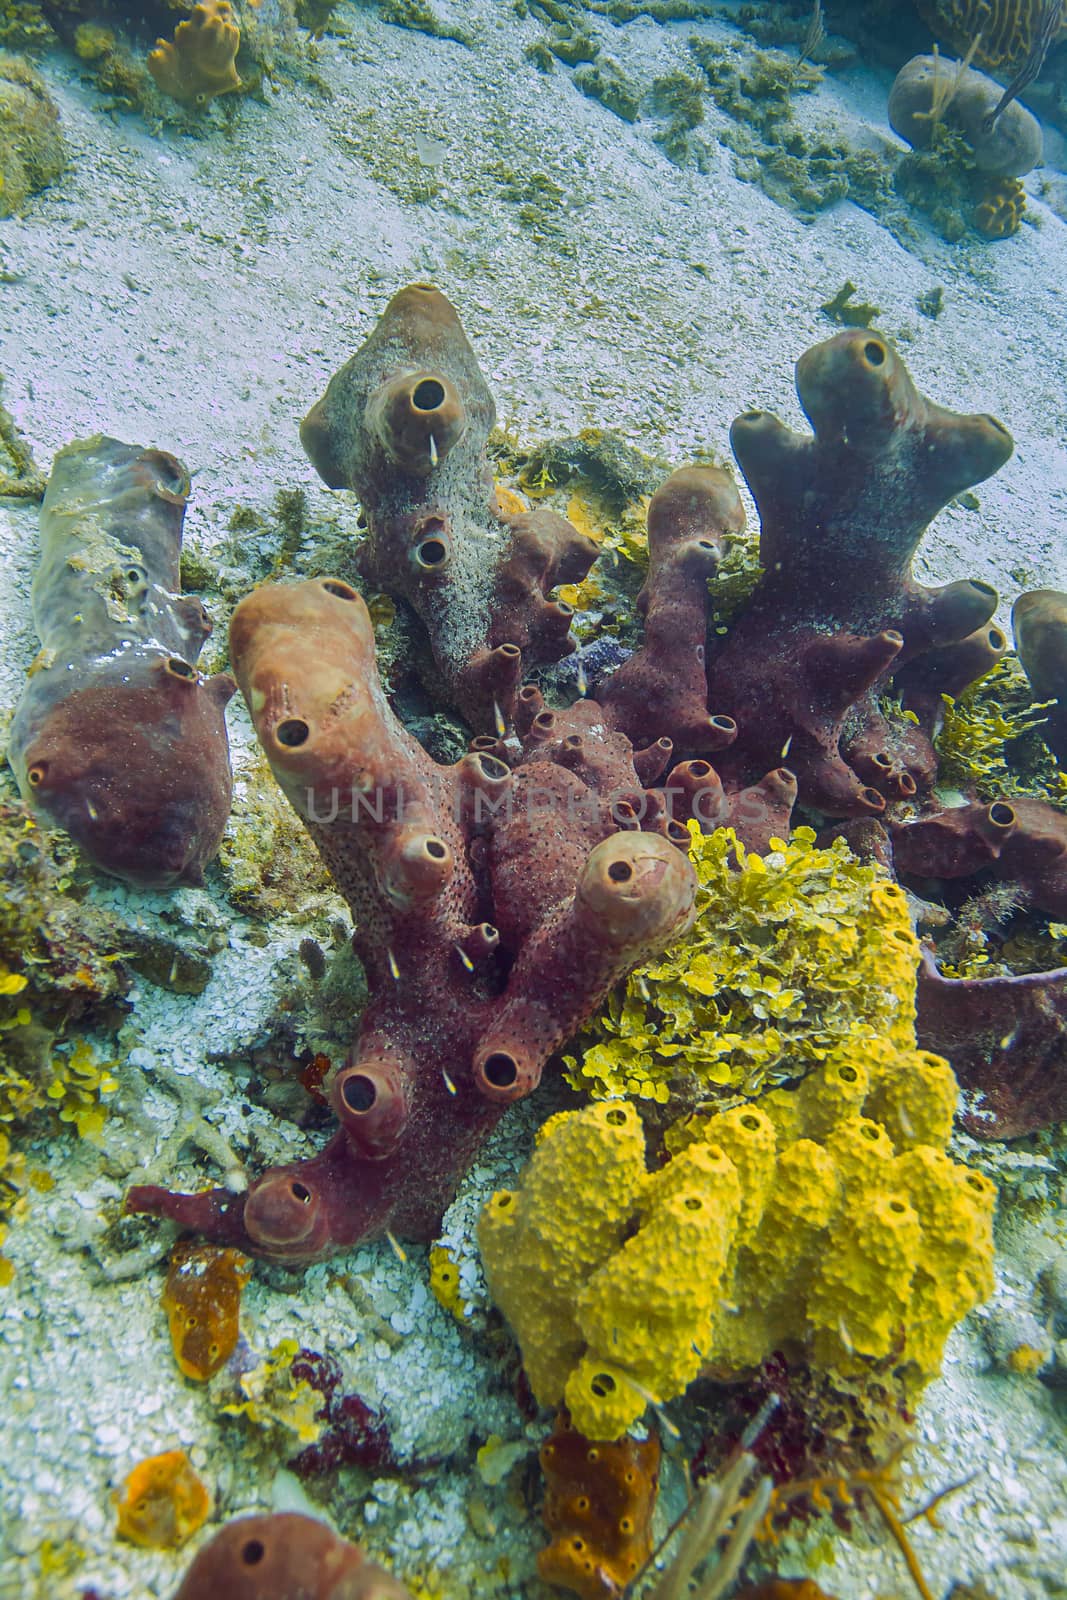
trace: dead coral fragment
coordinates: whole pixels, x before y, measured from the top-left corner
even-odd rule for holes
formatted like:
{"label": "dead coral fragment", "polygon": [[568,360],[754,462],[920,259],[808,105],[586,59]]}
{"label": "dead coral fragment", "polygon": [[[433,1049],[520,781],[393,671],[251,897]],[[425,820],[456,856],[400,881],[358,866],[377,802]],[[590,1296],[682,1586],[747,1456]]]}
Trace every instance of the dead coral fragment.
{"label": "dead coral fragment", "polygon": [[177,26],[173,41],[159,39],[147,59],[148,69],[160,90],[182,104],[202,106],[217,96],[240,88],[242,83],[234,64],[241,37],[229,0],[205,0],[193,8],[190,18]]}
{"label": "dead coral fragment", "polygon": [[162,1302],[167,1315],[176,1362],[185,1377],[202,1382],[212,1377],[231,1355],[237,1343],[241,1294],[250,1277],[249,1263],[239,1252],[190,1241],[180,1241],[172,1252]]}
{"label": "dead coral fragment", "polygon": [[184,1450],[177,1449],[148,1458],[137,1465],[126,1479],[122,1498],[116,1496],[119,1536],[143,1548],[170,1549],[179,1547],[205,1522],[212,1504],[207,1489],[192,1467]]}
{"label": "dead coral fragment", "polygon": [[820,311],[839,326],[869,328],[873,321],[881,315],[881,309],[867,302],[854,300],[858,287],[848,279],[830,300],[820,305]]}
{"label": "dead coral fragment", "polygon": [[651,1553],[651,1523],[658,1487],[660,1443],[654,1434],[642,1442],[628,1435],[617,1441],[596,1444],[574,1429],[565,1410],[560,1412],[554,1432],[539,1451],[547,1489],[543,1517],[553,1540],[538,1556],[538,1573],[547,1583],[576,1592],[584,1600],[609,1600],[622,1594]]}

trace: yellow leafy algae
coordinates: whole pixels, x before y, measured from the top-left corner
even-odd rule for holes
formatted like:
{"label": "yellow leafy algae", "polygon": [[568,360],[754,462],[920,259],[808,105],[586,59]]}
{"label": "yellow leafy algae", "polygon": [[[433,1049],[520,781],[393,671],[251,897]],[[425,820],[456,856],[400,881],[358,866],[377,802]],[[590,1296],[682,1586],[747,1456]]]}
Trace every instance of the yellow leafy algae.
{"label": "yellow leafy algae", "polygon": [[974,793],[979,800],[994,800],[1006,796],[1039,794],[1054,803],[1062,804],[1067,796],[1063,780],[1052,755],[1039,736],[1049,702],[1033,702],[1031,688],[1015,655],[1008,655],[958,697],[942,696],[945,708],[943,722],[935,740],[939,762],[939,781]]}
{"label": "yellow leafy algae", "polygon": [[566,1059],[571,1086],[599,1097],[624,1095],[666,1104],[673,1090],[727,1088],[749,1094],[803,1075],[843,1043],[877,1038],[901,1043],[912,1038],[918,945],[911,928],[905,895],[879,868],[858,862],[842,839],[821,850],[811,829],[798,828],[789,842],[774,840],[767,856],[748,854],[729,828],[702,837],[694,826],[691,858],[698,877],[697,916],[691,931],[659,958],[640,967],[609,1000],[591,1028],[591,1041],[581,1055]]}

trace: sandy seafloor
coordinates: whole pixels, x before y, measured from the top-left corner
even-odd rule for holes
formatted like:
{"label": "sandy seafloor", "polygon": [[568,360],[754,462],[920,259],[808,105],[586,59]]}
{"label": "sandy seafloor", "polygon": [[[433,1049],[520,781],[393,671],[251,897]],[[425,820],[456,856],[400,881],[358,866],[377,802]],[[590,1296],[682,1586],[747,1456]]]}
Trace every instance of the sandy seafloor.
{"label": "sandy seafloor", "polygon": [[[236,504],[267,510],[279,487],[305,490],[313,528],[356,520],[351,498],[325,492],[299,448],[296,423],[399,286],[429,277],[456,302],[506,421],[530,442],[598,423],[680,464],[695,449],[725,450],[729,420],[755,405],[802,426],[790,372],[797,355],[832,330],[817,308],[850,276],[876,305],[921,388],[953,409],[994,411],[1015,433],[1017,452],[970,508],[949,508],[926,541],[918,570],[930,582],[972,575],[996,584],[1007,605],[1020,588],[1067,585],[1067,228],[1038,198],[1040,174],[1027,180],[1031,225],[1005,244],[944,246],[926,232],[909,252],[869,215],[844,202],[808,226],[735,176],[709,103],[710,174],[673,167],[653,142],[654,121],[629,126],[576,91],[566,70],[542,77],[521,54],[544,30],[499,0],[439,8],[471,31],[473,48],[384,25],[370,8],[338,7],[348,38],[322,40],[313,67],[332,92],[282,78],[267,98],[213,111],[203,137],[153,132],[135,115],[107,116],[73,58],[57,53],[40,66],[60,106],[73,160],[63,178],[0,228],[3,397],[45,466],[62,443],[98,430],[175,451],[195,474],[186,534],[205,552],[220,547]],[[253,1168],[304,1139],[262,1107],[242,1108],[241,1060],[270,1034],[273,1014],[298,981],[299,920],[277,925],[265,946],[210,876],[207,890],[136,896],[101,882],[94,896],[131,919],[224,944],[202,996],[180,997],[141,981],[120,1042],[119,1085],[102,1152],[70,1139],[39,1140],[29,1155],[56,1180],[9,1235],[17,1279],[0,1294],[0,1597],[68,1600],[91,1588],[111,1600],[169,1600],[190,1553],[147,1553],[115,1541],[112,1493],[139,1459],[182,1445],[212,1489],[216,1521],[241,1510],[301,1503],[283,1441],[219,1410],[228,1395],[184,1381],[174,1363],[159,1302],[161,1262],[125,1279],[110,1239],[126,1179],[183,1116],[174,1083],[205,1087],[207,1114]],[[474,1450],[493,1434],[533,1451],[544,1430],[525,1426],[482,1338],[463,1332],[429,1295],[425,1250],[399,1261],[385,1244],[297,1275],[260,1268],[244,1298],[242,1334],[259,1357],[284,1338],[342,1353],[359,1392],[384,1408],[402,1455],[453,1459],[417,1482],[345,1472],[329,1500],[339,1528],[433,1594],[544,1595],[532,1571],[541,1525],[521,1495],[522,1464],[498,1487],[474,1470]],[[910,1505],[944,1485],[975,1474],[913,1538],[934,1595],[980,1579],[997,1600],[1067,1595],[1064,1392],[999,1369],[989,1356],[988,1319],[1027,1311],[1037,1270],[1063,1245],[1056,1221],[1063,1151],[1051,1137],[1026,1150],[977,1155],[1006,1185],[996,1301],[960,1328],[920,1409]],[[885,1600],[914,1593],[895,1549],[872,1530],[829,1544],[820,1528],[777,1552],[782,1573],[812,1572],[840,1600]],[[33,506],[0,503],[0,708],[13,706],[36,646],[28,609],[37,520]],[[526,1156],[545,1102],[514,1112],[467,1181],[446,1231],[467,1239],[478,1204]],[[881,137],[888,77],[859,67],[828,78],[802,115],[843,121],[857,137]],[[593,18],[591,27],[639,82],[680,64],[692,26],[637,22],[619,31]],[[535,237],[503,194],[498,164],[551,177],[565,195],[551,231]],[[166,1174],[177,1188],[221,1180],[220,1168],[187,1142]],[[229,722],[239,765],[251,744],[244,709],[234,701]],[[936,321],[917,314],[916,295],[941,283],[945,310]],[[416,134],[442,143],[440,166],[420,167]],[[1049,157],[1063,169],[1062,141],[1050,136]],[[480,1297],[471,1258],[465,1288]]]}

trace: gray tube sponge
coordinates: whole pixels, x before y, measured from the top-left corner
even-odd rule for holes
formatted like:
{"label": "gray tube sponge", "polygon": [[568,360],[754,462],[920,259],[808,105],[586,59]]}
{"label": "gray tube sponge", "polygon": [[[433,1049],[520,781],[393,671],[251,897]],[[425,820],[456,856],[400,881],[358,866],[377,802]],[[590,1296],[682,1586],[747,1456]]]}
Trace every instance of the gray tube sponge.
{"label": "gray tube sponge", "polygon": [[9,757],[25,799],[71,833],[93,863],[129,882],[158,887],[198,883],[219,845],[230,807],[231,779],[224,709],[236,686],[228,673],[204,679],[195,664],[212,625],[199,598],[178,594],[182,526],[190,481],[183,465],[172,455],[98,436],[69,445],[57,454],[40,514],[41,559],[33,584],[34,621],[42,643],[13,721]]}

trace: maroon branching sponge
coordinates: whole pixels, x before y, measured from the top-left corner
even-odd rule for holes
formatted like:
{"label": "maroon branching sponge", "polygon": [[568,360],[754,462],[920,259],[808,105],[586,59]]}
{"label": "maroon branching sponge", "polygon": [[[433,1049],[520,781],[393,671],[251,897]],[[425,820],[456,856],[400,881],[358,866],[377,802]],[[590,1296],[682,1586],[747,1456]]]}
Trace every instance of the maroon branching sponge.
{"label": "maroon branching sponge", "polygon": [[648,513],[649,576],[637,600],[637,612],[644,617],[643,647],[609,677],[598,696],[612,723],[638,745],[669,736],[677,753],[705,754],[722,749],[736,737],[737,727],[730,718],[711,715],[708,710],[705,645],[709,605],[708,581],[716,574],[728,534],[744,530],[745,513],[732,477],[720,469],[697,466],[676,470],[651,498]]}
{"label": "maroon branching sponge", "polygon": [[[646,623],[641,648],[601,685],[592,713],[645,749],[644,760],[654,756],[662,773],[675,760],[661,797],[665,811],[677,821],[696,819],[706,834],[723,825],[733,827],[749,851],[765,851],[771,838],[786,836],[798,788],[792,771],[777,767],[746,787],[726,794],[717,771],[706,756],[729,747],[738,735],[734,720],[708,711],[705,646],[709,607],[708,580],[715,576],[728,535],[744,529],[744,511],[732,477],[721,469],[694,465],[675,471],[653,495],[648,509],[649,572],[636,604]],[[564,731],[582,708],[581,702],[568,713],[554,713],[555,724]],[[526,688],[519,697],[529,705],[532,691]]]}
{"label": "maroon branching sponge", "polygon": [[1015,797],[987,804],[976,803],[939,812],[914,822],[899,824],[891,829],[895,870],[905,877],[947,879],[964,878],[988,870],[992,876],[1017,886],[1019,903],[1054,917],[1067,917],[1067,814],[1038,799]]}
{"label": "maroon branching sponge", "polygon": [[965,1094],[960,1122],[977,1138],[1011,1139],[1067,1118],[1067,970],[1003,977],[961,980],[942,977],[929,953],[924,953],[920,967],[917,1000],[917,1034],[922,1047],[948,1057]]}
{"label": "maroon branching sponge", "polygon": [[514,515],[499,507],[484,451],[495,419],[494,402],[453,307],[435,287],[416,283],[394,296],[365,344],[342,367],[301,425],[301,440],[318,473],[329,486],[357,492],[368,527],[357,560],[369,583],[409,602],[426,627],[444,694],[476,727],[489,728],[511,714],[515,693],[529,667],[554,661],[573,650],[570,606],[547,597],[553,586],[581,581],[596,558],[596,544],[547,508]]}
{"label": "maroon branching sponge", "polygon": [[277,1260],[306,1262],[389,1231],[407,1237],[430,1238],[479,1144],[509,1103],[535,1089],[547,1059],[583,1024],[618,980],[685,928],[691,917],[696,880],[684,850],[689,835],[646,788],[666,762],[662,748],[635,753],[626,737],[608,729],[592,702],[576,707],[563,734],[534,691],[524,690],[514,768],[483,747],[448,768],[436,765],[392,715],[377,675],[372,627],[364,602],[348,585],[329,579],[264,587],[243,600],[231,622],[231,654],[236,675],[275,775],[306,826],[353,912],[353,945],[365,968],[371,995],[354,1048],[326,1087],[342,1128],[317,1157],[266,1173],[245,1195],[173,1196],[158,1188],[133,1188],[128,1209],[167,1215],[207,1236]]}
{"label": "maroon branching sponge", "polygon": [[995,472],[1011,454],[1012,439],[991,416],[957,415],[934,404],[918,393],[899,357],[881,336],[853,329],[816,346],[801,357],[796,370],[797,393],[815,437],[797,435],[764,411],[742,414],[730,430],[734,451],[760,509],[762,578],[754,596],[709,666],[710,703],[738,724],[738,738],[715,762],[727,790],[742,786],[784,760],[797,776],[801,800],[837,817],[879,813],[889,798],[910,796],[931,783],[935,767],[928,743],[916,729],[906,740],[892,734],[873,697],[895,669],[920,654],[962,641],[989,621],[997,600],[992,588],[977,581],[958,581],[936,591],[922,587],[911,575],[911,561],[927,524],[952,497]]}
{"label": "maroon branching sponge", "polygon": [[643,647],[588,700],[554,711],[522,676],[524,665],[569,651],[568,610],[548,598],[554,585],[584,577],[595,551],[565,520],[543,511],[513,517],[498,509],[483,451],[494,405],[452,307],[435,289],[418,284],[396,296],[366,343],[334,379],[302,427],[304,444],[326,482],[358,491],[369,527],[359,560],[370,582],[408,599],[426,626],[447,694],[472,720],[478,735],[459,763],[439,767],[396,721],[378,679],[370,617],[355,590],[335,579],[263,587],[240,604],[231,624],[231,660],[272,768],[349,903],[371,997],[350,1055],[325,1085],[341,1128],[317,1157],[268,1172],[244,1195],[132,1189],[128,1209],[165,1215],[214,1239],[272,1259],[304,1263],[385,1233],[430,1238],[480,1143],[508,1103],[534,1090],[546,1062],[598,1007],[612,985],[688,925],[695,886],[684,819],[735,827],[750,849],[786,833],[796,793],[833,816],[869,818],[933,782],[935,757],[921,729],[891,738],[873,695],[899,664],[914,662],[916,696],[984,669],[1001,645],[986,626],[997,596],[986,585],[963,581],[932,592],[913,581],[909,564],[928,521],[958,491],[992,473],[1011,453],[1010,436],[991,418],[957,416],[925,401],[884,339],[848,332],[808,352],[797,365],[798,390],[816,436],[802,439],[762,413],[738,419],[733,445],[761,509],[763,577],[749,606],[705,671],[708,589],[727,536],[744,522],[734,484],[716,468],[677,471],[652,498]]}

